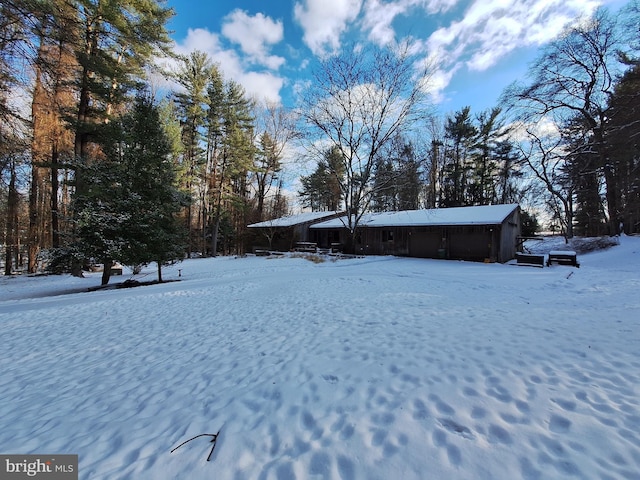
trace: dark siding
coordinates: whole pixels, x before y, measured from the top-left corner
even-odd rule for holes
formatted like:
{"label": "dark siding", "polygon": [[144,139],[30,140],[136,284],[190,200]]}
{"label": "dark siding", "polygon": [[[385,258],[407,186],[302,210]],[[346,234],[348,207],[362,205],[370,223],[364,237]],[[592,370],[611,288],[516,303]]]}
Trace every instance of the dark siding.
{"label": "dark siding", "polygon": [[516,253],[517,243],[517,238],[521,231],[520,209],[518,206],[510,216],[506,218],[502,225],[501,231],[499,256],[497,260],[499,262],[504,263],[514,258]]}
{"label": "dark siding", "polygon": [[483,226],[476,226],[472,227],[454,227],[450,229],[449,236],[449,258],[476,261],[483,261],[491,256],[491,229]]}
{"label": "dark siding", "polygon": [[422,229],[418,228],[411,232],[410,231],[409,242],[409,256],[424,258],[438,258],[438,251],[443,247],[443,232],[439,229]]}
{"label": "dark siding", "polygon": [[[462,226],[430,226],[361,227],[356,239],[355,253],[374,255],[402,255],[425,258],[446,258],[477,261],[506,262],[515,258],[517,237],[520,233],[520,209],[516,208],[502,224]],[[317,242],[319,246],[326,248],[339,240],[345,246],[351,242],[347,228],[333,229],[313,229],[309,239]]]}

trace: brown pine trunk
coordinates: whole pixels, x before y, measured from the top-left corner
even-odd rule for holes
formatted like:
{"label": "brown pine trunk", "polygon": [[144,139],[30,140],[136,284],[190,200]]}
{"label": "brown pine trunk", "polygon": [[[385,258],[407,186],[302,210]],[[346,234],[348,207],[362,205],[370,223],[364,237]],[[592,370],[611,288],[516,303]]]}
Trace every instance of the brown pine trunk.
{"label": "brown pine trunk", "polygon": [[226,161],[224,158],[220,174],[219,182],[216,188],[217,192],[214,217],[213,220],[213,229],[211,242],[212,254],[213,257],[217,256],[218,242],[218,236],[221,219],[222,207],[222,192],[224,184],[225,178],[225,171]]}
{"label": "brown pine trunk", "polygon": [[42,195],[43,183],[41,168],[32,164],[31,173],[31,184],[29,194],[29,222],[28,245],[28,273],[35,273],[37,269],[37,258],[40,250],[42,237],[41,222],[42,211],[40,207],[41,203],[38,198]]}
{"label": "brown pine trunk", "polygon": [[109,281],[111,275],[111,271],[113,263],[113,259],[109,258],[104,258],[103,261],[103,273],[101,281],[101,285],[107,285]]}
{"label": "brown pine trunk", "polygon": [[58,191],[59,187],[58,174],[58,153],[56,148],[52,156],[51,175],[51,195],[50,199],[51,213],[51,222],[52,244],[52,248],[60,248],[60,231],[59,218]]}
{"label": "brown pine trunk", "polygon": [[[77,121],[74,145],[74,153],[76,162],[80,162],[81,166],[87,160],[90,137],[89,126],[90,128],[90,116],[89,112],[91,99],[89,82],[91,77],[94,73],[85,66],[82,70],[81,75],[81,85],[79,95],[77,114]],[[101,21],[100,17],[89,20],[85,32],[85,53],[89,59],[97,56],[98,46],[99,28]],[[84,190],[84,183],[81,171],[76,170],[75,175],[75,183],[76,193],[82,194]]]}
{"label": "brown pine trunk", "polygon": [[77,14],[71,7],[60,5],[62,9],[58,19],[60,23],[54,26],[49,24],[50,30],[42,32],[37,57],[32,105],[33,138],[32,145],[32,182],[29,206],[29,271],[35,271],[37,253],[44,248],[57,248],[61,246],[60,235],[61,224],[60,220],[59,191],[60,185],[58,179],[60,159],[70,156],[73,150],[73,132],[68,127],[62,117],[64,111],[69,111],[76,102],[76,92],[72,81],[79,72],[79,65],[70,47],[74,42],[73,28],[69,28]]}
{"label": "brown pine trunk", "polygon": [[16,267],[19,253],[18,248],[18,222],[19,194],[16,187],[17,179],[15,160],[10,160],[10,179],[8,195],[7,214],[5,242],[5,275],[11,275],[15,257]]}
{"label": "brown pine trunk", "polygon": [[609,234],[614,235],[618,233],[619,225],[622,218],[622,214],[620,206],[620,199],[619,190],[617,187],[616,179],[611,167],[607,164],[605,164],[604,173],[606,188],[607,209],[609,218]]}
{"label": "brown pine trunk", "polygon": [[[45,187],[42,162],[45,157],[48,144],[47,137],[51,133],[47,120],[48,101],[46,92],[41,80],[42,73],[40,69],[37,69],[32,101],[33,140],[31,146],[32,161],[31,170],[31,183],[29,193],[29,216],[28,239],[28,273],[35,273],[37,268],[37,256],[42,247],[43,235],[42,229],[44,213],[41,199],[44,195]],[[38,52],[39,58],[43,58],[45,49],[42,44]]]}

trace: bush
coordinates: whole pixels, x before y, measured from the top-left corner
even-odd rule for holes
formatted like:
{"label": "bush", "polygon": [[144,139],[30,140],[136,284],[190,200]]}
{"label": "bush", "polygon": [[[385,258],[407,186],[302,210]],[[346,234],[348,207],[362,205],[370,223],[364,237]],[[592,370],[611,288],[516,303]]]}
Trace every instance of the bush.
{"label": "bush", "polygon": [[305,259],[314,263],[324,263],[326,259],[322,255],[306,253],[307,254],[298,253],[300,254],[295,254],[291,255],[291,258],[301,258]]}
{"label": "bush", "polygon": [[525,237],[530,237],[534,236],[540,230],[540,226],[536,216],[526,211],[522,210],[521,213],[521,235]]}
{"label": "bush", "polygon": [[619,245],[619,241],[618,237],[602,236],[604,237],[575,237],[570,240],[571,247],[578,254],[583,254],[595,251],[607,249],[614,246]]}
{"label": "bush", "polygon": [[78,266],[82,266],[85,262],[85,255],[74,245],[66,247],[61,247],[40,252],[45,265],[45,269],[48,273],[59,274],[73,272]]}

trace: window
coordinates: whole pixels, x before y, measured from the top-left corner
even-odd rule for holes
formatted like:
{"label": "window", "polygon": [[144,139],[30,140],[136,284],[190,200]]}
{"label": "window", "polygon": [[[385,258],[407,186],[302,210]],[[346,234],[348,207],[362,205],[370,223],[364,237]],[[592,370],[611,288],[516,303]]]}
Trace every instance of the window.
{"label": "window", "polygon": [[390,242],[394,240],[394,234],[393,230],[383,230],[382,233],[382,241],[385,242]]}

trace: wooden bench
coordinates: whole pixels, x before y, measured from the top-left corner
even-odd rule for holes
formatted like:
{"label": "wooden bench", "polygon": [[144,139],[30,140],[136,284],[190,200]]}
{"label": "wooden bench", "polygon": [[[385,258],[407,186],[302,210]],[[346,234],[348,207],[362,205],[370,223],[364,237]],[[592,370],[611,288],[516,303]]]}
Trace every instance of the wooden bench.
{"label": "wooden bench", "polygon": [[123,273],[123,266],[117,263],[111,267],[111,272],[110,272],[112,276],[122,275]]}
{"label": "wooden bench", "polygon": [[516,255],[516,259],[517,265],[530,266],[538,266],[542,268],[544,267],[545,259],[545,254],[531,254],[527,253],[517,252]]}
{"label": "wooden bench", "polygon": [[577,255],[575,251],[561,251],[550,251],[548,255],[547,266],[551,266],[552,263],[556,263],[562,265],[570,265],[579,268],[580,265],[577,260]]}
{"label": "wooden bench", "polygon": [[316,253],[317,249],[317,244],[313,242],[297,242],[294,248],[295,251],[299,252]]}

